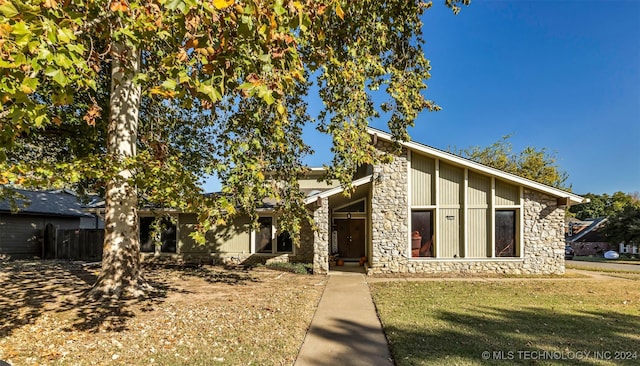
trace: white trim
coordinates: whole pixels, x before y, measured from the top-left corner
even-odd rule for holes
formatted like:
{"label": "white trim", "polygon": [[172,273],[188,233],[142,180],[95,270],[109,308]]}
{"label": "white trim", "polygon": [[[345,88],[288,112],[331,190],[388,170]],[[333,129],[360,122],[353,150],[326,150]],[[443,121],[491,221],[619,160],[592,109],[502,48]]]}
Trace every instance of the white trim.
{"label": "white trim", "polygon": [[463,245],[463,253],[459,256],[467,258],[468,254],[468,236],[469,232],[468,213],[469,206],[468,202],[469,170],[464,168],[463,173],[463,191],[462,193],[463,197],[461,211],[463,230],[462,237]]}
{"label": "white trim", "polygon": [[[407,201],[407,226],[408,228],[406,236],[406,246],[405,244],[407,258],[412,258],[411,238],[412,232],[412,213],[413,209],[412,200],[412,173],[411,175],[412,167],[412,157],[411,150],[407,150]],[[428,183],[431,184],[431,182]]]}
{"label": "white trim", "polygon": [[[521,177],[490,167],[475,162],[434,148],[429,146],[410,141],[402,142],[402,146],[427,154],[438,159],[442,159],[446,161],[463,167],[495,176],[512,183],[516,183],[532,189],[546,193],[556,197],[569,198],[571,202],[576,204],[585,202],[586,198]],[[393,141],[392,136],[383,131],[368,127],[367,130],[369,134],[377,134],[379,138],[389,141]]]}
{"label": "white trim", "polygon": [[489,198],[490,200],[489,207],[490,205],[490,215],[489,219],[490,231],[490,241],[491,249],[490,258],[496,258],[495,253],[495,241],[496,237],[495,228],[495,217],[496,207],[495,203],[496,191],[496,182],[495,177],[491,176],[491,194]]}
{"label": "white trim", "polygon": [[250,250],[251,254],[256,255],[284,255],[295,256],[296,246],[292,244],[292,250],[289,252],[279,252],[277,249],[277,239],[279,234],[278,229],[277,223],[278,217],[274,214],[263,214],[258,216],[261,218],[271,218],[272,223],[271,224],[271,252],[256,252],[256,230],[252,228],[250,232]]}
{"label": "white trim", "polygon": [[[346,189],[342,185],[334,188],[319,193],[308,197],[304,199],[305,204],[310,204],[314,202],[319,198],[324,199],[339,193],[341,193]],[[356,180],[351,183],[353,187],[358,187],[367,183],[372,182],[373,178],[373,175],[368,175],[364,177]]]}
{"label": "white trim", "polygon": [[434,161],[434,184],[433,201],[435,205],[434,214],[434,223],[433,227],[434,233],[434,242],[432,243],[433,253],[433,258],[439,258],[440,235],[439,231],[440,223],[440,212],[441,208],[439,204],[440,192],[439,178],[440,172],[440,160],[436,158]]}

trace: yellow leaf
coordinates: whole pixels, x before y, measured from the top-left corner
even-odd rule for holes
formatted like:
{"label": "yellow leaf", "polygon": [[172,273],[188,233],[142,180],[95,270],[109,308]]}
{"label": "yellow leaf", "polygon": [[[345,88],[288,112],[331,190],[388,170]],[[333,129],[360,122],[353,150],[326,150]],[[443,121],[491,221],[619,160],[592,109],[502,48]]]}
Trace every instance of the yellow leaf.
{"label": "yellow leaf", "polygon": [[234,4],[234,0],[213,0],[213,4],[215,8],[220,9],[224,9]]}
{"label": "yellow leaf", "polygon": [[344,12],[339,2],[340,1],[336,1],[336,15],[342,20],[344,20]]}
{"label": "yellow leaf", "polygon": [[57,6],[57,2],[54,0],[45,0],[43,6],[46,8],[56,8]]}

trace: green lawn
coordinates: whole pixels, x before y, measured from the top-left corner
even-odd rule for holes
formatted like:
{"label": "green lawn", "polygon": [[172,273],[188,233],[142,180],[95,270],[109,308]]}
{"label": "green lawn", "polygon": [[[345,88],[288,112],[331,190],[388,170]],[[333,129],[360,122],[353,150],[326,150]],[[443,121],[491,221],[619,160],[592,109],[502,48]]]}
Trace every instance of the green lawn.
{"label": "green lawn", "polygon": [[572,261],[597,262],[613,263],[620,264],[627,264],[640,265],[640,258],[630,257],[625,255],[621,255],[619,259],[614,260],[606,259],[602,257],[594,256],[575,256]]}
{"label": "green lawn", "polygon": [[[545,365],[560,364],[615,365],[640,363],[640,288],[636,282],[623,279],[601,280],[532,280],[481,281],[380,282],[371,285],[373,296],[397,365],[443,365],[526,364]],[[629,360],[613,359],[617,357],[636,358]],[[560,360],[548,360],[555,357],[564,358]],[[617,353],[621,351],[631,352],[627,354]],[[497,360],[501,357],[509,361]]]}

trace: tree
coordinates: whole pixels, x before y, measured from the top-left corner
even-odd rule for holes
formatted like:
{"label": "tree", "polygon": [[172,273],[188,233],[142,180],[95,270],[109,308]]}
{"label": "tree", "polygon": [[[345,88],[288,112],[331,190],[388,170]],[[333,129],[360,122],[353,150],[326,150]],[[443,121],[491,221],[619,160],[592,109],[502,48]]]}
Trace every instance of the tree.
{"label": "tree", "polygon": [[603,231],[604,236],[613,244],[623,243],[635,245],[640,244],[640,202],[636,201],[627,205],[620,211],[619,211],[609,218]]}
{"label": "tree", "polygon": [[[325,107],[319,118],[322,131],[332,134],[334,158],[329,174],[347,185],[357,166],[385,159],[370,146],[366,128],[369,120],[378,116],[378,107],[390,112],[389,127],[395,139],[408,140],[407,130],[420,111],[439,108],[421,95],[430,67],[422,52],[421,15],[432,4],[405,0],[343,2],[339,0],[312,1],[272,0],[158,0],[145,2],[64,0],[0,0],[0,183],[35,187],[87,182],[104,185],[106,197],[106,225],[102,271],[92,293],[118,296],[143,294],[149,288],[140,274],[138,260],[137,211],[140,195],[148,201],[199,213],[200,231],[195,239],[204,240],[203,232],[241,210],[255,218],[256,205],[266,196],[282,201],[283,226],[297,233],[305,210],[296,180],[306,171],[300,159],[309,149],[300,138],[301,127],[309,121],[304,97],[315,77]],[[96,130],[94,140],[80,139],[84,154],[72,153],[56,163],[8,157],[26,135],[33,139],[56,126],[70,128],[79,118]],[[157,131],[144,141],[145,99],[154,110],[171,110],[183,116],[178,127],[167,118],[158,119]],[[203,198],[197,184],[200,171],[220,176],[223,194]],[[199,142],[197,135],[206,135],[209,149],[207,163],[182,158]],[[376,106],[369,93],[381,87],[390,95],[384,106]],[[446,0],[446,5],[456,11],[470,0]],[[101,106],[96,94],[108,90],[108,104]],[[186,111],[193,111],[205,119],[189,123]],[[67,118],[65,111],[71,110],[76,118]],[[109,89],[97,84],[108,81]]]}
{"label": "tree", "polygon": [[487,147],[475,146],[457,151],[456,153],[466,158],[482,164],[541,183],[558,188],[565,189],[570,189],[564,185],[568,177],[567,173],[561,170],[557,164],[555,155],[548,153],[545,148],[537,149],[534,147],[526,147],[521,153],[513,153],[511,144],[508,140],[512,135],[506,135],[500,140]]}
{"label": "tree", "polygon": [[575,215],[575,217],[581,220],[592,218],[612,217],[622,212],[627,206],[635,204],[639,202],[638,193],[630,194],[626,194],[623,192],[619,191],[611,195],[605,193],[600,195],[600,194],[587,193],[583,196],[589,199],[589,202],[569,207],[569,212]]}

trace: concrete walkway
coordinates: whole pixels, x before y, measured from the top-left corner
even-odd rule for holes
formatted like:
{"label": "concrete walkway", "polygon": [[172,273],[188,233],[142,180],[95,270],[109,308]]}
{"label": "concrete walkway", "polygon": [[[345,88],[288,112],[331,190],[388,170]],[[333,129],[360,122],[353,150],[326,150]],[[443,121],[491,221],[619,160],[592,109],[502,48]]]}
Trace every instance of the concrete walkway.
{"label": "concrete walkway", "polygon": [[388,346],[381,324],[378,318],[364,274],[359,272],[361,267],[350,268],[345,267],[345,271],[330,271],[328,281],[318,307],[294,365],[299,366],[337,366],[341,365],[360,366],[375,366],[393,365]]}

